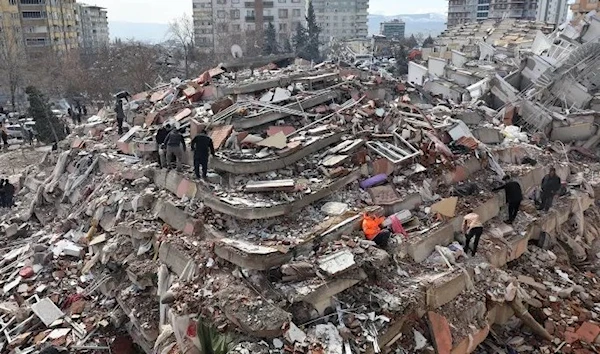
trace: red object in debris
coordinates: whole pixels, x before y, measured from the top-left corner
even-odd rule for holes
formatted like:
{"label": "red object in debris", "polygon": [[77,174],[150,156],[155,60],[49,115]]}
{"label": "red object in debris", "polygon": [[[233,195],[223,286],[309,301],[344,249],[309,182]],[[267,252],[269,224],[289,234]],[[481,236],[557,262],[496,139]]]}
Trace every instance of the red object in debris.
{"label": "red object in debris", "polygon": [[192,337],[192,338],[197,336],[197,325],[196,321],[190,321],[190,322],[187,328],[186,333],[188,337]]}
{"label": "red object in debris", "polygon": [[422,57],[422,53],[420,50],[414,49],[409,52],[408,59],[412,61],[418,59],[419,59]]}
{"label": "red object in debris", "polygon": [[28,266],[24,268],[19,271],[19,275],[23,278],[31,278],[34,274],[33,268]]}
{"label": "red object in debris", "polygon": [[600,333],[600,328],[597,324],[590,322],[585,322],[575,333],[580,340],[589,344],[593,344]]}
{"label": "red object in debris", "polygon": [[199,78],[194,81],[199,84],[203,84],[209,82],[210,82],[211,78],[210,73],[207,71],[205,71],[205,72],[201,74]]}
{"label": "red object in debris", "polygon": [[397,84],[396,89],[396,90],[398,93],[402,93],[406,91],[406,86],[404,84],[401,83]]}

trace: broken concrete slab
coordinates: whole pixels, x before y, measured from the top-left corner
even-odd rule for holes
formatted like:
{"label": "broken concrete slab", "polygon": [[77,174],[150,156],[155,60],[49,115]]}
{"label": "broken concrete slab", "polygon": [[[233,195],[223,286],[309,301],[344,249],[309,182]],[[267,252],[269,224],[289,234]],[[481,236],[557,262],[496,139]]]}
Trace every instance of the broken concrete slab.
{"label": "broken concrete slab", "polygon": [[257,245],[238,240],[228,239],[220,239],[215,245],[214,252],[220,257],[243,268],[259,270],[266,270],[280,266],[290,261],[293,256],[293,252],[282,252],[282,250],[276,248]]}
{"label": "broken concrete slab", "polygon": [[285,191],[290,192],[295,190],[295,181],[292,179],[285,179],[281,180],[259,181],[249,181],[245,187],[245,191],[250,193],[263,192]]}
{"label": "broken concrete slab", "polygon": [[452,348],[452,337],[449,324],[446,318],[434,312],[430,311],[427,314],[427,316],[429,327],[436,351],[440,354],[451,354]]}
{"label": "broken concrete slab", "polygon": [[30,306],[32,310],[39,318],[47,328],[54,322],[64,316],[64,314],[49,298],[45,298]]}

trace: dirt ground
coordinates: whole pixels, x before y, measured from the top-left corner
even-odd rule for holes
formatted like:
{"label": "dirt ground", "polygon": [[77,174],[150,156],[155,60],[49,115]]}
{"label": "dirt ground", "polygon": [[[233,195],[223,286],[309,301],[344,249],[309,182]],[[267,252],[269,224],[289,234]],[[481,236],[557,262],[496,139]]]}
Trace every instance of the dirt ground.
{"label": "dirt ground", "polygon": [[27,166],[34,164],[38,164],[41,160],[43,156],[47,151],[51,150],[51,146],[44,146],[32,148],[28,147],[22,147],[18,145],[11,145],[7,151],[3,149],[0,152],[0,174],[7,176],[21,173]]}

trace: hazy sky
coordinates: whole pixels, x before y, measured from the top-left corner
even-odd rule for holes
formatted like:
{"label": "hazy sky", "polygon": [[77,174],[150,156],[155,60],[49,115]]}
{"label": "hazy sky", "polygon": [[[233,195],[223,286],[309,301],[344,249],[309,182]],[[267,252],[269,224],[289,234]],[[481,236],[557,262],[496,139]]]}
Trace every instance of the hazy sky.
{"label": "hazy sky", "polygon": [[[192,0],[187,0],[87,0],[85,2],[91,5],[96,5],[104,7],[108,9],[109,21],[119,21],[153,23],[166,23],[174,18],[179,17],[185,13],[191,14],[192,8]],[[388,15],[421,13],[434,12],[447,12],[447,0],[370,0],[370,13]]]}

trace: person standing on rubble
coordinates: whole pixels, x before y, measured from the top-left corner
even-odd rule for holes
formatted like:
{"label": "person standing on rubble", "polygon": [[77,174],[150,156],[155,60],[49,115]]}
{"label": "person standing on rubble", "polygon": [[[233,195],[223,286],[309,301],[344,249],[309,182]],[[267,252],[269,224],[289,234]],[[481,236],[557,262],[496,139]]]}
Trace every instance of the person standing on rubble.
{"label": "person standing on rubble", "polygon": [[504,184],[492,190],[494,191],[505,190],[506,200],[508,207],[508,218],[506,221],[507,224],[512,224],[516,218],[522,201],[523,197],[522,189],[520,185],[517,181],[512,179],[508,174],[503,178]]}
{"label": "person standing on rubble", "polygon": [[15,189],[14,185],[11,184],[8,179],[4,179],[3,182],[3,187],[2,187],[4,198],[4,207],[11,208],[14,204],[13,198],[14,198]]}
{"label": "person standing on rubble", "polygon": [[168,168],[171,169],[172,168],[171,163],[174,156],[176,159],[176,168],[177,172],[181,172],[182,168],[183,160],[186,149],[185,141],[181,131],[175,128],[170,131],[165,140],[166,150],[166,159]]}
{"label": "person standing on rubble", "polygon": [[167,124],[159,128],[157,132],[155,137],[157,145],[159,158],[159,164],[161,168],[167,168],[169,163],[166,159],[166,151],[164,147],[166,139],[171,130],[171,125]]}
{"label": "person standing on rubble", "polygon": [[465,235],[466,241],[464,251],[467,255],[470,248],[470,244],[473,237],[474,237],[474,241],[472,253],[472,256],[475,256],[481,236],[483,232],[483,225],[478,214],[472,212],[463,217],[463,221],[462,230]]}
{"label": "person standing on rubble", "polygon": [[0,208],[2,208],[6,207],[6,195],[5,188],[4,179],[0,179]]}
{"label": "person standing on rubble", "polygon": [[556,171],[554,167],[552,167],[547,175],[543,179],[541,185],[541,202],[537,209],[542,210],[548,212],[552,206],[554,197],[557,194],[561,187],[561,179],[557,176]]}
{"label": "person standing on rubble", "polygon": [[117,122],[118,130],[118,134],[122,135],[123,133],[123,127],[122,129],[124,118],[125,120],[125,114],[123,108],[123,103],[121,99],[118,99],[116,103],[115,110]]}
{"label": "person standing on rubble", "polygon": [[191,142],[191,148],[194,152],[194,172],[197,179],[201,178],[199,169],[202,165],[202,178],[206,179],[208,170],[209,154],[213,156],[215,155],[214,145],[212,140],[203,129]]}

